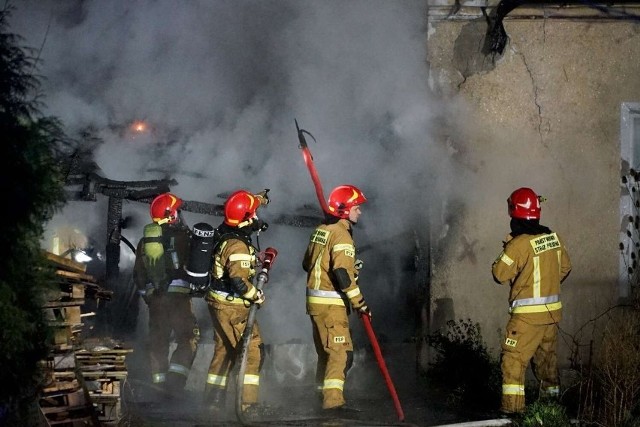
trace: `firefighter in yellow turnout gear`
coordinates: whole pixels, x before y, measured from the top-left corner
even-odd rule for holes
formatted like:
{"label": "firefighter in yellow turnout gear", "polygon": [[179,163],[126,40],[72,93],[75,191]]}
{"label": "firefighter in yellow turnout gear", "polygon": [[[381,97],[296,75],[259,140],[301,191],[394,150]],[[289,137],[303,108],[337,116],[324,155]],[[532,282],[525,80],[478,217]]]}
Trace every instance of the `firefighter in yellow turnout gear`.
{"label": "firefighter in yellow turnout gear", "polygon": [[[214,249],[213,255],[212,280],[209,291],[205,297],[212,320],[214,331],[214,354],[209,367],[206,385],[205,402],[213,416],[225,408],[227,386],[230,381],[229,376],[240,351],[239,347],[246,324],[251,304],[264,304],[264,294],[252,284],[256,271],[256,248],[252,245],[251,234],[266,229],[266,224],[258,219],[256,212],[259,206],[269,202],[266,191],[255,195],[245,190],[237,190],[226,200],[224,207],[225,221],[216,229],[220,234],[221,243]],[[256,321],[253,327],[243,385],[242,407],[246,410],[257,403],[260,378],[259,373],[263,360],[263,345],[259,327]]]}
{"label": "firefighter in yellow turnout gear", "polygon": [[562,306],[560,298],[560,285],[571,271],[571,262],[564,243],[558,234],[539,224],[540,214],[540,198],[531,188],[519,188],[512,193],[508,200],[508,211],[511,218],[511,232],[505,240],[503,250],[492,265],[492,273],[496,282],[510,285],[509,303],[510,319],[507,324],[502,349],[501,369],[502,373],[502,398],[501,411],[506,414],[523,412],[525,408],[525,373],[530,361],[535,376],[539,381],[542,394],[548,397],[558,397],[560,389],[556,350],[558,327],[562,314]]}
{"label": "firefighter in yellow turnout gear", "polygon": [[306,308],[312,323],[314,344],[318,357],[316,375],[317,388],[322,391],[323,409],[333,409],[343,407],[345,403],[343,391],[347,372],[353,363],[353,347],[348,318],[351,306],[362,314],[371,316],[371,314],[357,283],[356,251],[352,235],[352,225],[357,223],[360,213],[360,205],[366,201],[364,194],[357,188],[351,185],[342,185],[335,188],[330,194],[328,206],[331,214],[326,216],[325,222],[318,226],[312,234],[301,266],[307,273]]}
{"label": "firefighter in yellow turnout gear", "polygon": [[[134,268],[134,280],[138,290],[148,307],[150,365],[153,384],[176,397],[181,396],[190,372],[200,337],[197,321],[192,309],[189,280],[184,268],[189,252],[190,231],[180,218],[178,211],[183,201],[172,193],[164,193],[155,198],[151,204],[150,211],[153,222],[145,226],[143,238],[138,243]],[[177,346],[169,358],[172,331]]]}

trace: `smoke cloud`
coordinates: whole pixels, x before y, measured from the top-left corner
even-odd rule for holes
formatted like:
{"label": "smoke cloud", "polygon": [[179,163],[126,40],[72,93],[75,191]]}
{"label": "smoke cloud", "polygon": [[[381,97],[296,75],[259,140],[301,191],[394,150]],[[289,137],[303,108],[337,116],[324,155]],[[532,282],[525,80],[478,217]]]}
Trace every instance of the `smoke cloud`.
{"label": "smoke cloud", "polygon": [[[413,261],[414,233],[428,233],[430,208],[438,207],[449,184],[449,154],[434,141],[433,124],[442,108],[429,92],[426,59],[425,0],[336,0],[130,1],[20,0],[10,20],[10,30],[24,37],[26,45],[36,48],[41,64],[38,73],[44,76],[45,113],[61,118],[70,136],[92,129],[101,141],[90,149],[103,177],[116,180],[147,180],[171,177],[179,182],[172,190],[184,199],[222,204],[221,195],[242,187],[256,192],[269,187],[272,203],[259,213],[267,221],[282,214],[320,214],[314,188],[299,151],[294,119],[318,141],[307,138],[327,197],[334,186],[348,182],[362,188],[369,200],[353,235],[365,264],[360,284],[376,318],[385,320],[378,326],[381,337],[398,341],[411,336],[415,309],[406,301],[417,285],[406,279]],[[265,342],[312,342],[304,308],[304,274],[300,265],[311,229],[274,225],[259,237],[262,248],[273,246],[280,252],[266,291],[268,301],[259,315]],[[73,222],[98,239],[106,238],[106,211],[104,199],[98,203],[72,202],[51,223]],[[149,216],[146,205],[126,201],[123,214],[135,217],[134,226],[122,233],[136,243]],[[216,227],[221,218],[203,218],[187,212],[184,216],[190,226],[203,219]],[[132,254],[123,244],[121,267],[131,266]],[[137,119],[146,122],[148,130],[139,134],[130,127]]]}

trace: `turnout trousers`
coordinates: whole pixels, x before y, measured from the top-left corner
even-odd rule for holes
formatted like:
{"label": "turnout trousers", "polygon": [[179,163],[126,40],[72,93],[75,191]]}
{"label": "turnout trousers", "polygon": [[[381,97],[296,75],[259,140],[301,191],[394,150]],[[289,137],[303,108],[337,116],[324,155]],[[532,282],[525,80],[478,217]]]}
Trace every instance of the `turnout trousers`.
{"label": "turnout trousers", "polygon": [[[160,295],[153,295],[150,299],[148,306],[149,322],[149,344],[152,379],[155,384],[164,386],[170,393],[178,393],[184,389],[191,367],[195,357],[200,334],[196,318],[192,310],[191,296],[182,294],[165,293]],[[177,345],[169,360],[169,353],[172,336]]]}
{"label": "turnout trousers", "polygon": [[347,372],[351,366],[353,347],[346,308],[342,306],[332,305],[314,305],[313,310],[309,310],[312,327],[314,344],[318,358],[316,372],[316,384],[318,389],[322,391],[323,402],[322,407],[328,409],[343,406],[345,402],[343,391]]}
{"label": "turnout trousers", "polygon": [[[249,310],[248,303],[239,298],[234,298],[233,302],[221,301],[217,299],[207,300],[208,306],[212,321],[214,332],[214,354],[208,370],[207,385],[210,394],[215,395],[226,389],[230,381],[229,377],[238,356],[238,363],[240,363],[240,347],[248,316]],[[253,326],[252,334],[247,355],[247,362],[243,384],[242,404],[253,404],[258,402],[259,380],[259,372],[261,368],[263,359],[262,348],[262,340],[257,320]]]}
{"label": "turnout trousers", "polygon": [[540,383],[541,396],[558,397],[559,393],[559,378],[557,364],[556,346],[558,327],[557,323],[545,324],[532,324],[525,321],[517,315],[512,315],[506,327],[505,339],[502,344],[502,358],[501,362],[502,380],[502,398],[501,411],[509,413],[516,413],[523,412],[525,408],[525,375],[527,367],[530,362],[535,377]]}

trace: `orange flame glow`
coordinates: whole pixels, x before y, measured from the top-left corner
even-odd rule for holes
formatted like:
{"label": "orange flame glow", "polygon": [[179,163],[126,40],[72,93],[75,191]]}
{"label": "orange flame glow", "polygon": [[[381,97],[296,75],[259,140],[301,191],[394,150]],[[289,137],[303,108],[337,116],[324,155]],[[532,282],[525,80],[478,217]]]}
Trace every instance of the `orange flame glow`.
{"label": "orange flame glow", "polygon": [[143,121],[137,120],[132,123],[130,127],[133,132],[138,133],[143,133],[147,132],[148,128],[147,124]]}

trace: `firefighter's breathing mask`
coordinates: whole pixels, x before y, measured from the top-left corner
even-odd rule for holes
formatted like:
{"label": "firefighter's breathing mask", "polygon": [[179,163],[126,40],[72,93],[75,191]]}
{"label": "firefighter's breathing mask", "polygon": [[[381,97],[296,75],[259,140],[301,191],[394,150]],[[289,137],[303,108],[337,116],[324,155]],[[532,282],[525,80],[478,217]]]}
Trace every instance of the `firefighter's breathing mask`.
{"label": "firefighter's breathing mask", "polygon": [[266,231],[268,228],[268,223],[260,219],[256,216],[253,221],[250,225],[250,228],[252,232],[259,232]]}

